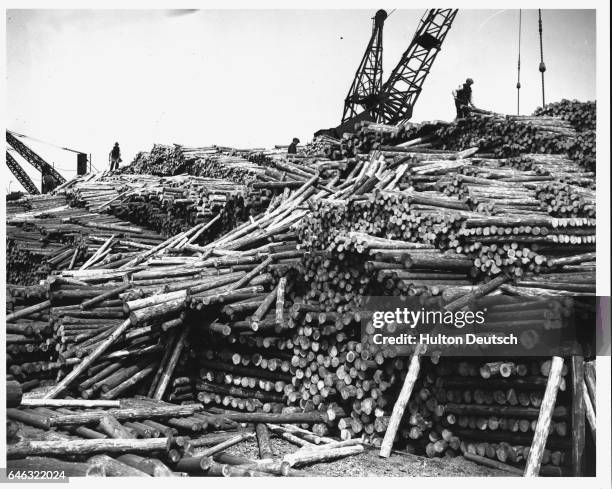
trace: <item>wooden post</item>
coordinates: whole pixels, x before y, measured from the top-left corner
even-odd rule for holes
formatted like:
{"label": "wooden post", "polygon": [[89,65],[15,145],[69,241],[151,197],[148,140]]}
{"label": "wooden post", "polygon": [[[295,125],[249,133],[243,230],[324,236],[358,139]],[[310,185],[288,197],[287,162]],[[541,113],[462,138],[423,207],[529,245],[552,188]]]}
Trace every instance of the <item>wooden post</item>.
{"label": "wooden post", "polygon": [[585,380],[588,394],[594,409],[595,409],[596,397],[596,384],[595,365],[595,361],[594,360],[590,361],[586,361],[584,366],[585,370]]}
{"label": "wooden post", "polygon": [[397,400],[395,404],[381,445],[380,456],[386,458],[390,456],[393,444],[398,428],[411,394],[413,388],[418,376],[420,368],[420,356],[425,350],[424,346],[419,344],[414,351],[405,380]]}
{"label": "wooden post", "polygon": [[571,412],[572,434],[572,471],[574,476],[582,476],[583,458],[585,443],[585,423],[584,382],[584,357],[576,355],[571,357],[572,389],[572,408]]}
{"label": "wooden post", "polygon": [[552,414],[556,400],[557,393],[562,376],[562,372],[564,363],[563,358],[555,356],[552,360],[546,388],[540,409],[540,412],[528,458],[524,474],[525,477],[533,477],[538,476],[544,449],[547,441]]}
{"label": "wooden post", "polygon": [[22,309],[14,313],[6,315],[6,322],[12,322],[16,320],[30,315],[51,307],[51,300],[45,300],[45,301]]}
{"label": "wooden post", "polygon": [[587,391],[586,384],[583,387],[583,395],[585,407],[585,413],[591,430],[593,441],[596,441],[596,419],[595,410]]}

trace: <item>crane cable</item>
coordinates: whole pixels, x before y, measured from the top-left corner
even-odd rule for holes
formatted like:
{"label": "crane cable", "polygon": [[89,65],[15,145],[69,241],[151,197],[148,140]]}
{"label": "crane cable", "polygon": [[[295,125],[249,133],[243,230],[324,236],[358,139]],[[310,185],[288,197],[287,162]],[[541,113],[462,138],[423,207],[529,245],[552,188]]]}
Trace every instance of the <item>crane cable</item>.
{"label": "crane cable", "polygon": [[521,41],[522,19],[522,9],[519,9],[519,18],[518,41],[518,51],[517,74],[517,82],[516,86],[517,92],[517,115],[520,115],[520,91],[521,85],[520,81],[521,59]]}
{"label": "crane cable", "polygon": [[544,75],[546,68],[543,57],[543,52],[542,29],[542,24],[541,9],[538,9],[539,21],[539,32],[540,52],[541,60],[539,66],[539,70],[541,74],[542,92],[542,107],[545,107],[545,94],[544,79]]}

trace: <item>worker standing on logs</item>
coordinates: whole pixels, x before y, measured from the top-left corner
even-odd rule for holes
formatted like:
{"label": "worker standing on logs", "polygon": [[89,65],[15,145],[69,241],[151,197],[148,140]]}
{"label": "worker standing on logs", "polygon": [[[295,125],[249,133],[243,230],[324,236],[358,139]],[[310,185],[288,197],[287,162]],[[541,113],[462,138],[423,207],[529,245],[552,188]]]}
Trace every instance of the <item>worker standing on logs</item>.
{"label": "worker standing on logs", "polygon": [[290,154],[296,154],[297,152],[297,144],[301,143],[299,142],[301,141],[297,138],[293,138],[292,143],[289,145],[287,153]]}
{"label": "worker standing on logs", "polygon": [[114,146],[109,154],[110,170],[113,171],[118,169],[119,167],[119,163],[122,161],[120,157],[120,152],[119,143],[115,142]]}
{"label": "worker standing on logs", "polygon": [[57,185],[55,180],[51,174],[52,173],[44,172],[42,177],[41,184],[41,189],[43,194],[45,194],[51,192]]}
{"label": "worker standing on logs", "polygon": [[472,78],[467,78],[465,83],[457,89],[452,92],[455,101],[455,105],[457,113],[457,119],[467,117],[469,114],[469,107],[474,108],[472,101],[472,92],[471,85],[474,83]]}

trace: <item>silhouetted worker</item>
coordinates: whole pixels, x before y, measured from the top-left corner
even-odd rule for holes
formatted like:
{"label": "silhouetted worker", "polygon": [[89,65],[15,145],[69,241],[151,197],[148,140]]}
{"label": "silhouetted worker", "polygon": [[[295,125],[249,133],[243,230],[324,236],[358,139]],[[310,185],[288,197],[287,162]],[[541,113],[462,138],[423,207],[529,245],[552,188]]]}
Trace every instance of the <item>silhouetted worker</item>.
{"label": "silhouetted worker", "polygon": [[467,78],[465,83],[457,89],[452,92],[454,97],[457,114],[456,118],[463,118],[469,116],[469,107],[474,107],[472,100],[472,91],[471,86],[474,82],[471,78]]}
{"label": "silhouetted worker", "polygon": [[289,154],[296,154],[297,152],[297,144],[301,143],[299,142],[301,141],[297,138],[293,138],[292,142],[289,146],[287,152]]}
{"label": "silhouetted worker", "polygon": [[111,171],[116,170],[119,168],[119,164],[122,160],[121,159],[119,144],[117,141],[109,154],[110,169]]}
{"label": "silhouetted worker", "polygon": [[56,186],[56,181],[53,176],[49,173],[45,172],[42,177],[41,186],[41,190],[43,194],[45,194],[51,192],[57,185]]}

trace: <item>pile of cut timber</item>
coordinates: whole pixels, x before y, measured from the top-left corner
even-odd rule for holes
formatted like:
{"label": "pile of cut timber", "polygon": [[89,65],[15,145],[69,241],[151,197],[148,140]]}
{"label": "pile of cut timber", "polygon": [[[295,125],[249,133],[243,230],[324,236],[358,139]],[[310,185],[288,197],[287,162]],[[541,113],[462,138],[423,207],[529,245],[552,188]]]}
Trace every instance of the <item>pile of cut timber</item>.
{"label": "pile of cut timber", "polygon": [[[504,390],[508,417],[490,403],[488,391],[500,389],[468,373],[486,394],[454,394],[437,385],[460,373],[462,362],[433,355],[418,377],[419,357],[401,358],[393,349],[379,350],[360,338],[365,296],[413,296],[436,307],[460,308],[477,300],[505,301],[514,308],[516,297],[540,305],[540,297],[564,301],[562,306],[592,313],[595,282],[594,174],[564,156],[521,155],[500,159],[475,147],[460,151],[423,148],[423,140],[414,145],[388,146],[339,161],[318,158],[287,158],[277,153],[266,155],[265,166],[246,187],[211,178],[157,177],[123,175],[79,178],[59,190],[90,211],[107,210],[156,227],[171,237],[134,238],[137,250],[119,258],[117,236],[107,236],[94,256],[78,267],[61,267],[35,287],[17,287],[16,307],[7,318],[16,349],[9,359],[9,378],[47,387],[43,398],[73,397],[108,401],[142,395],[138,402],[183,402],[196,407],[205,418],[226,417],[229,408],[244,422],[267,423],[266,430],[307,450],[304,460],[319,460],[308,445],[326,440],[338,451],[362,435],[367,445],[389,449],[394,438],[411,450],[431,455],[489,456],[493,447],[472,448],[488,440],[459,430],[496,431],[512,448],[495,446],[495,456],[522,468],[527,446],[533,443],[535,456],[553,464],[574,464],[574,425],[568,446],[568,423],[551,412],[553,429],[558,436],[565,432],[565,446],[546,452],[541,444],[543,429],[533,425],[535,404],[525,405],[524,391],[543,390],[546,360],[468,360],[479,376],[485,365],[497,377],[496,362],[507,366],[516,385]],[[228,226],[206,234],[215,218],[226,211],[235,193],[254,211],[226,221]],[[202,418],[163,422],[184,436],[208,429]],[[503,123],[549,134],[558,124],[546,119]],[[580,416],[572,386],[572,399],[549,397],[541,405],[562,407],[579,420]],[[404,395],[413,391],[409,420],[396,417],[395,399]],[[38,358],[23,358],[21,346],[35,354],[42,343],[48,348]],[[537,377],[537,389],[519,387],[522,377]],[[554,138],[573,138],[573,130],[563,126]],[[555,360],[553,372],[561,386],[562,371]],[[592,356],[591,338],[584,339],[585,355]],[[46,452],[45,456],[65,458],[67,453]],[[500,310],[499,323],[510,320]],[[491,398],[502,406],[500,393]],[[123,455],[134,448],[121,445]],[[566,469],[543,469],[561,474]],[[531,334],[522,340],[538,342]],[[173,472],[182,469],[167,462]],[[545,317],[555,325],[557,316]]]}
{"label": "pile of cut timber", "polygon": [[390,126],[363,121],[357,124],[354,133],[344,135],[340,143],[330,142],[324,152],[329,158],[338,159],[397,145],[404,148],[418,147],[435,153],[439,150],[450,149],[456,151],[477,147],[483,152],[488,152],[500,157],[515,157],[525,153],[567,154],[585,168],[595,172],[595,131],[596,107],[594,102],[565,102],[550,104],[543,109],[539,109],[531,116],[507,116],[500,114],[475,112],[468,117],[451,123],[439,121],[433,121],[416,124],[407,123],[399,126]]}
{"label": "pile of cut timber", "polygon": [[122,262],[128,261],[133,254],[158,244],[162,239],[158,234],[141,227],[137,227],[116,217],[69,207],[64,197],[52,198],[34,197],[29,199],[32,206],[31,211],[7,215],[7,280],[9,284],[29,285],[34,284],[56,270],[86,267],[119,266]]}

